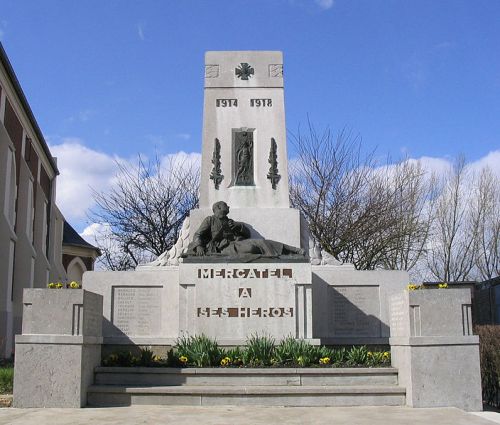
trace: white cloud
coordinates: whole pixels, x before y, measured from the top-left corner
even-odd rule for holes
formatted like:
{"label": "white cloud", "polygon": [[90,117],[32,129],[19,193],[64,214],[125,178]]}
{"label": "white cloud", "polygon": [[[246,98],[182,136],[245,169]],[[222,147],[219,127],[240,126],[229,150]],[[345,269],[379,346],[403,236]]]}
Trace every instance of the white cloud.
{"label": "white cloud", "polygon": [[57,179],[57,190],[56,201],[63,214],[70,222],[74,219],[81,219],[85,217],[88,209],[93,205],[92,192],[91,188],[104,190],[110,186],[116,173],[116,162],[120,158],[93,150],[83,145],[82,140],[69,138],[64,140],[59,144],[50,146],[51,154],[56,157],[60,174]]}
{"label": "white cloud", "polygon": [[469,166],[473,172],[479,171],[486,167],[490,168],[493,173],[500,178],[500,150],[496,150],[488,153],[487,155],[473,162],[471,162]]}
{"label": "white cloud", "polygon": [[137,29],[138,37],[141,39],[139,40],[145,41],[145,36],[144,31],[145,23],[143,22],[139,22],[137,25]]}
{"label": "white cloud", "polygon": [[315,3],[321,8],[325,10],[332,8],[334,4],[334,0],[315,0]]}
{"label": "white cloud", "polygon": [[[75,138],[66,138],[61,143],[49,145],[53,156],[57,157],[57,162],[60,173],[57,179],[57,186],[56,203],[65,217],[70,222],[85,219],[88,212],[95,205],[92,195],[92,188],[104,193],[114,185],[118,168],[117,163],[126,164],[130,167],[136,167],[136,159],[130,159],[97,151],[85,146],[82,140]],[[161,157],[162,168],[166,171],[172,167],[188,167],[199,168],[201,161],[201,154],[196,153],[180,152],[168,154]],[[146,155],[142,155],[143,160],[147,160]]]}

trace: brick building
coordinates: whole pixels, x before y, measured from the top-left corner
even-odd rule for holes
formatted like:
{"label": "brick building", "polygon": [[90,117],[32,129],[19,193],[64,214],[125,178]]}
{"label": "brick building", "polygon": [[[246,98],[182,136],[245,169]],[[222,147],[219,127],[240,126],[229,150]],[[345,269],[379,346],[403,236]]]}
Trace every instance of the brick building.
{"label": "brick building", "polygon": [[[82,240],[75,241],[74,231],[65,221],[56,204],[56,180],[59,173],[56,160],[51,154],[1,43],[0,44],[0,357],[10,357],[13,349],[13,336],[21,330],[23,288],[45,287],[49,281],[67,281],[68,277],[79,276],[85,271],[93,268],[93,261],[99,253],[96,248]],[[66,227],[69,241],[63,248],[63,236]]]}

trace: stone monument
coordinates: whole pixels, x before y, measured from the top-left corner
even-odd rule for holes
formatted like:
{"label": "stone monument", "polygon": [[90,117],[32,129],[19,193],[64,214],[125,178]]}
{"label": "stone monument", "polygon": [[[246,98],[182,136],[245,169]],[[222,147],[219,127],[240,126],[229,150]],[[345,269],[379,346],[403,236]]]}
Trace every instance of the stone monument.
{"label": "stone monument", "polygon": [[[309,243],[308,228],[299,211],[290,207],[284,101],[283,58],[281,52],[235,51],[229,52],[206,52],[205,59],[203,135],[200,192],[200,207],[193,210],[183,225],[178,242],[155,261],[138,267],[135,272],[86,272],[83,282],[85,289],[99,293],[104,297],[103,339],[106,344],[124,344],[172,345],[179,335],[204,333],[215,338],[223,345],[242,344],[251,333],[266,333],[278,338],[290,335],[328,344],[388,344],[389,338],[388,295],[407,286],[407,272],[391,271],[356,271],[352,265],[344,265],[324,254],[322,259]],[[218,204],[230,208],[229,214],[216,218]]]}
{"label": "stone monument", "polygon": [[[283,83],[283,60],[281,52],[238,51],[234,52],[207,52],[205,59],[205,84],[200,204],[184,222],[177,243],[156,260],[127,272],[85,272],[82,291],[60,293],[50,289],[26,291],[24,300],[23,334],[16,337],[15,404],[22,407],[65,406],[83,406],[102,347],[104,352],[130,346],[171,347],[180,336],[204,334],[227,346],[242,345],[252,333],[269,335],[278,339],[289,336],[327,345],[388,344],[392,345],[392,360],[406,389],[406,403],[411,406],[453,406],[479,411],[481,402],[478,345],[470,327],[470,296],[456,290],[407,292],[408,274],[403,271],[378,270],[358,271],[352,265],[340,263],[309,244],[308,229],[300,213],[289,206]],[[61,356],[72,360],[57,368]],[[442,312],[446,318],[445,323],[435,312]],[[55,394],[51,402],[46,394]]]}

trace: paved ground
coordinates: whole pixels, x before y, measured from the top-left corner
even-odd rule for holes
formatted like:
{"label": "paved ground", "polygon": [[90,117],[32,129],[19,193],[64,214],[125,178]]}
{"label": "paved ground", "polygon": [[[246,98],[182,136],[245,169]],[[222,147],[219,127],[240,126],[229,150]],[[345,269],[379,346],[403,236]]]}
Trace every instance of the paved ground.
{"label": "paved ground", "polygon": [[259,424],[272,425],[305,424],[318,425],[322,424],[343,425],[462,425],[493,425],[500,422],[500,413],[486,412],[470,414],[454,408],[424,409],[414,409],[402,407],[311,407],[307,408],[265,407],[188,407],[134,406],[121,408],[51,409],[22,409],[6,408],[0,409],[0,424],[25,425],[86,425],[90,423],[94,425],[160,424],[165,425],[169,424],[182,425],[190,424],[201,425],[255,425]]}

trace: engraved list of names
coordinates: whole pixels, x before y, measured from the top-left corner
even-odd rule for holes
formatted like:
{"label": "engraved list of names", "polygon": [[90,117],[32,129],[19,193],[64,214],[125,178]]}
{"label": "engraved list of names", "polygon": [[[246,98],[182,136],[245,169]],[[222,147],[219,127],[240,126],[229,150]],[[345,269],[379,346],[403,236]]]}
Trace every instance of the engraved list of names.
{"label": "engraved list of names", "polygon": [[113,287],[112,323],[117,328],[115,332],[119,334],[121,332],[131,336],[150,336],[159,335],[161,330],[161,287],[127,286],[123,287]]}
{"label": "engraved list of names", "polygon": [[330,291],[333,318],[331,324],[334,336],[348,336],[352,337],[371,336],[379,337],[381,332],[379,319],[380,315],[380,304],[378,287],[374,286],[336,286]]}

